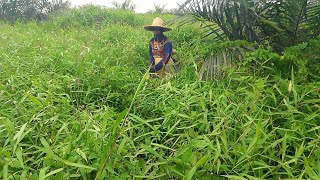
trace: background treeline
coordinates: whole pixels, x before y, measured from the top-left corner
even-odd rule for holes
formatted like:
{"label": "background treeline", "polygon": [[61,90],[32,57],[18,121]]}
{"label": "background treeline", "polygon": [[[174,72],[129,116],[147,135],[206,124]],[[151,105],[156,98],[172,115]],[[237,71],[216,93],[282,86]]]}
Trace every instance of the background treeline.
{"label": "background treeline", "polygon": [[[13,23],[18,20],[21,21],[29,21],[33,20],[38,21],[48,20],[50,15],[55,15],[64,11],[71,8],[71,3],[67,0],[0,0],[0,20],[4,20]],[[122,2],[113,1],[109,3],[113,8],[126,10],[133,11],[135,10],[136,6],[131,0],[126,0]],[[149,9],[147,13],[173,13],[177,12],[176,9],[166,9],[166,5],[162,5],[154,4],[154,9]]]}
{"label": "background treeline", "polygon": [[36,20],[47,20],[50,13],[52,13],[66,9],[70,7],[70,3],[66,0],[1,0],[0,3],[0,19],[8,21],[12,23],[16,21],[17,20],[23,21]]}

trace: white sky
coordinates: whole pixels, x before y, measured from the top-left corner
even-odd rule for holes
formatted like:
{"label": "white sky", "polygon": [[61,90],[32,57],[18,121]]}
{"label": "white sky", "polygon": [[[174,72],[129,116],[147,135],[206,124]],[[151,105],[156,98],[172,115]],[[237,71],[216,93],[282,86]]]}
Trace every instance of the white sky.
{"label": "white sky", "polygon": [[[135,11],[139,13],[141,13],[145,12],[149,10],[154,10],[154,8],[155,4],[161,6],[166,5],[165,7],[168,9],[176,8],[178,7],[177,3],[182,4],[187,0],[132,0],[132,3],[136,5]],[[126,0],[68,0],[70,1],[72,6],[77,6],[87,4],[104,5],[102,6],[112,7],[111,1],[112,2],[116,1],[117,2],[122,3]]]}

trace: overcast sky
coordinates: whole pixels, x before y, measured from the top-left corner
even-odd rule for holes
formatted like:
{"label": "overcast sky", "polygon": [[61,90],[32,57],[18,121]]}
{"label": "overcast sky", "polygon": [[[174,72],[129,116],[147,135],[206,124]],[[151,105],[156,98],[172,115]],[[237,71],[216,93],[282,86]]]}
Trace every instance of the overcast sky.
{"label": "overcast sky", "polygon": [[[165,7],[168,9],[176,8],[178,7],[177,3],[182,4],[186,1],[184,0],[132,0],[132,3],[136,5],[136,7],[135,11],[141,13],[145,12],[151,9],[152,10],[154,10],[154,4],[162,6],[162,5],[166,5]],[[112,2],[114,1],[122,3],[126,0],[68,0],[71,2],[72,6],[77,6],[87,4],[104,5],[102,6],[112,7],[111,1]]]}

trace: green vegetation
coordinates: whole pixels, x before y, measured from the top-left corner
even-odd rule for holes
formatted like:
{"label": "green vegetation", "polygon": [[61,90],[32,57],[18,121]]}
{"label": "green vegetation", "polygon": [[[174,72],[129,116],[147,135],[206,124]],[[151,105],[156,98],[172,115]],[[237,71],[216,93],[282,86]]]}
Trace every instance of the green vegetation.
{"label": "green vegetation", "polygon": [[319,137],[320,125],[320,52],[316,51],[320,46],[320,37],[286,48],[281,55],[274,53],[270,47],[261,46],[250,51],[244,51],[245,56],[229,64],[219,80],[205,81],[199,80],[201,63],[196,57],[206,58],[222,49],[247,46],[256,47],[257,45],[242,41],[227,42],[219,44],[196,42],[204,35],[193,25],[173,27],[173,31],[166,33],[172,41],[181,65],[181,71],[161,79],[146,79],[148,57],[147,46],[152,33],[144,30],[143,25],[150,24],[155,17],[160,16],[166,21],[176,17],[172,15],[146,14],[135,14],[130,11],[107,9],[88,6],[72,10],[47,22],[17,23],[13,26],[5,23],[0,23],[0,177],[4,179],[186,179],[320,179],[320,141]]}
{"label": "green vegetation", "polygon": [[9,22],[13,24],[14,22],[19,21],[28,21],[35,20],[39,21],[48,20],[49,16],[49,14],[56,13],[66,9],[70,6],[70,3],[66,0],[0,0],[0,20],[4,20]]}
{"label": "green vegetation", "polygon": [[[287,0],[268,0],[264,1],[248,0],[205,0],[201,1],[188,0],[179,8],[185,12],[188,12],[187,20],[193,21],[195,19],[204,23],[206,25],[202,28],[208,29],[208,36],[215,35],[210,38],[225,40],[246,40],[250,42],[257,42],[260,44],[268,43],[278,52],[283,52],[286,47],[296,45],[309,39],[320,35],[319,27],[320,17],[320,0],[297,0],[293,1]],[[189,14],[193,14],[191,20]]]}

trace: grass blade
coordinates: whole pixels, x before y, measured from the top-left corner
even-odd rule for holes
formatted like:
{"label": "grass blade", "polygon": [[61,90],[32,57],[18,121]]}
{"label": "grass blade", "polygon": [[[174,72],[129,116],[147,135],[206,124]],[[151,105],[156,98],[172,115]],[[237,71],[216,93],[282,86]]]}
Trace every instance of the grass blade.
{"label": "grass blade", "polygon": [[153,149],[150,147],[144,144],[142,144],[141,147],[142,148],[148,152],[149,152],[162,160],[163,160],[163,157]]}
{"label": "grass blade", "polygon": [[45,175],[45,178],[47,178],[51,176],[64,170],[64,168],[60,168],[58,169],[57,169],[53,171],[52,171],[49,173]]}
{"label": "grass blade", "polygon": [[187,180],[191,180],[195,173],[198,168],[204,164],[207,160],[209,156],[210,155],[207,155],[205,156],[199,160],[193,168],[186,174],[186,178]]}

